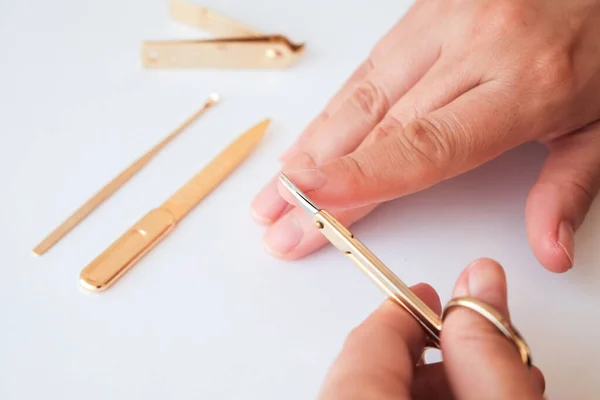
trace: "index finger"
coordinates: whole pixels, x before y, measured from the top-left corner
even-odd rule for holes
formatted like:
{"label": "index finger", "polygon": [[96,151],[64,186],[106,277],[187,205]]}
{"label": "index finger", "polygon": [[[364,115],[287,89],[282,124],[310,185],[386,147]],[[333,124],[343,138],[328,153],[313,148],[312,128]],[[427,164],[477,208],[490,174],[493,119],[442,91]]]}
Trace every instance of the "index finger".
{"label": "index finger", "polygon": [[[423,330],[416,320],[391,300],[387,300],[360,325],[351,332],[346,341],[341,352],[330,370],[319,399],[325,400],[356,398],[410,398],[414,369],[424,349],[426,337]],[[424,283],[411,288],[425,303],[438,313],[441,307],[439,299],[434,289]]]}
{"label": "index finger", "polygon": [[364,79],[373,68],[373,64],[368,58],[354,71],[342,86],[340,90],[331,98],[324,108],[322,112],[313,119],[296,140],[284,153],[280,155],[279,160],[284,163],[288,161],[298,152],[299,148],[304,142],[308,141],[313,134],[318,130],[329,117],[329,116],[337,111],[341,105],[353,91],[356,85]]}

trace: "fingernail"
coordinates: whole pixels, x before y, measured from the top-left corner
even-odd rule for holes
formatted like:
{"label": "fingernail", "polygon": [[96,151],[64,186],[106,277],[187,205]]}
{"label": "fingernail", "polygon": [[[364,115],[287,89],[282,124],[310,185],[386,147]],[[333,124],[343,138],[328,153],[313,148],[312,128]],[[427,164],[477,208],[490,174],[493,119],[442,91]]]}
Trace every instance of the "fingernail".
{"label": "fingernail", "polygon": [[558,237],[557,242],[564,252],[570,264],[569,269],[573,268],[574,264],[574,259],[572,255],[574,248],[574,230],[571,224],[567,221],[563,221],[559,224]]}
{"label": "fingernail", "polygon": [[506,291],[506,283],[504,273],[501,267],[495,261],[487,259],[480,259],[474,261],[466,267],[458,281],[459,285],[454,289],[454,296],[458,297],[465,296],[470,296],[480,298],[485,301],[489,301],[493,303],[505,303]]}
{"label": "fingernail", "polygon": [[468,295],[479,299],[487,303],[504,314],[508,315],[507,304],[507,298],[506,280],[504,272],[501,266],[492,260],[486,259],[480,259],[471,264],[467,270],[468,277],[467,280]]}
{"label": "fingernail", "polygon": [[453,292],[453,297],[464,297],[470,295],[468,285],[469,273],[469,269],[478,261],[474,261],[469,264],[462,272],[457,281],[457,284]]}
{"label": "fingernail", "polygon": [[265,224],[270,224],[277,220],[284,211],[288,204],[280,195],[278,191],[277,181],[275,179],[262,189],[252,202],[251,207],[253,217],[257,222]]}
{"label": "fingernail", "polygon": [[494,266],[487,264],[483,260],[474,262],[469,268],[468,273],[468,289],[471,296],[478,297],[488,295],[490,291],[494,291],[498,287],[498,283],[502,280],[502,275],[499,274]]}
{"label": "fingernail", "polygon": [[305,191],[309,191],[318,189],[325,185],[326,181],[326,177],[324,173],[317,169],[306,169],[302,170],[298,170],[286,171],[285,174],[289,177],[292,182],[298,186],[301,190]]}
{"label": "fingernail", "polygon": [[288,214],[278,221],[269,228],[264,237],[264,244],[267,250],[272,254],[276,256],[284,256],[299,245],[304,233],[301,225],[294,214]]}

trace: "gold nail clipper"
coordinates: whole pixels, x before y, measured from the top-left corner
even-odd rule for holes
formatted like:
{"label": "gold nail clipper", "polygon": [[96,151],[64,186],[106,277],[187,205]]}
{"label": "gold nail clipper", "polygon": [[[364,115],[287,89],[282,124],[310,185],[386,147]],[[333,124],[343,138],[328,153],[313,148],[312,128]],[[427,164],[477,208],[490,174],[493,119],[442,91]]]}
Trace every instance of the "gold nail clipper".
{"label": "gold nail clipper", "polygon": [[170,0],[169,7],[171,17],[175,20],[212,33],[220,37],[210,40],[191,40],[147,41],[142,44],[141,51],[142,64],[146,68],[158,69],[167,68],[285,68],[295,63],[303,51],[305,45],[292,43],[289,39],[281,35],[265,35],[234,20],[209,9],[190,2],[179,0]]}
{"label": "gold nail clipper", "polygon": [[337,249],[341,251],[369,277],[383,292],[397,304],[406,310],[421,326],[427,334],[429,341],[428,346],[440,349],[440,337],[443,321],[451,310],[461,306],[476,312],[489,321],[509,340],[515,345],[524,363],[531,366],[531,354],[528,346],[518,331],[511,325],[510,321],[502,316],[497,310],[477,299],[469,297],[455,298],[448,303],[440,317],[416,295],[380,260],[341,223],[331,214],[315,205],[283,172],[279,177],[281,183],[294,197],[301,208],[311,215],[316,226],[319,230]]}
{"label": "gold nail clipper", "polygon": [[270,122],[267,118],[241,135],[163,204],[147,214],[84,269],[80,275],[80,282],[83,287],[89,290],[96,291],[105,290],[127,271],[142,257],[161,241],[175,226],[182,219],[204,198],[224,180],[251,152],[261,140]]}

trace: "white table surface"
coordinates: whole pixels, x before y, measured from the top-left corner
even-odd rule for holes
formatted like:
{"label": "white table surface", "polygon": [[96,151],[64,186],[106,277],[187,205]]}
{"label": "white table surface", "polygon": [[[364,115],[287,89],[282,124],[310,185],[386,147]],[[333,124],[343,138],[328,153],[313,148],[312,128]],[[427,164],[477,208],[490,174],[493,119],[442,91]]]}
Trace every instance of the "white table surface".
{"label": "white table surface", "polygon": [[[347,1],[210,0],[203,3],[265,32],[277,32],[307,43],[307,52],[295,68],[282,71],[143,71],[138,59],[141,40],[207,36],[169,21],[166,1],[4,0],[0,3],[0,245],[2,280],[0,295],[0,399],[313,399],[346,334],[384,299],[380,291],[331,246],[303,260],[291,263],[273,259],[261,247],[262,228],[250,220],[249,203],[261,185],[277,171],[277,157],[313,117],[383,33],[406,11],[409,1],[378,0],[348,5]],[[528,144],[471,173],[382,207],[353,230],[410,285],[425,280],[436,287],[446,302],[457,275],[469,261],[485,255],[504,263],[509,279],[510,302],[514,320],[530,344],[537,363],[546,374],[549,399],[592,399],[600,390],[600,350],[597,342],[600,310],[600,203],[596,202],[577,237],[576,269],[564,275],[550,274],[538,264],[528,246],[524,224],[524,203],[545,156],[544,148]],[[267,116],[274,120],[264,141],[246,163],[181,223],[170,236],[106,293],[88,294],[79,287],[78,272],[149,209],[159,205],[238,134]],[[223,102],[182,135],[121,190],[44,257],[36,258],[30,253],[34,245],[100,187],[194,111],[213,90],[222,94]]]}

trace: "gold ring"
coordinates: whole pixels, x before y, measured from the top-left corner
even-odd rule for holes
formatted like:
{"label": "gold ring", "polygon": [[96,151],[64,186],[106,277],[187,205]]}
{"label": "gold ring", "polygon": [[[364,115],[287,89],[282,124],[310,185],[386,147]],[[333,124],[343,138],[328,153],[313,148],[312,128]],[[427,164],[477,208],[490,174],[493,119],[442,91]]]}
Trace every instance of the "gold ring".
{"label": "gold ring", "polygon": [[490,322],[508,339],[513,343],[519,352],[522,360],[529,368],[532,364],[532,359],[530,350],[527,344],[518,331],[512,325],[508,319],[507,319],[495,309],[489,305],[477,299],[470,297],[458,297],[448,302],[442,313],[442,322],[446,319],[451,310],[458,307],[466,307],[476,312],[485,318]]}

